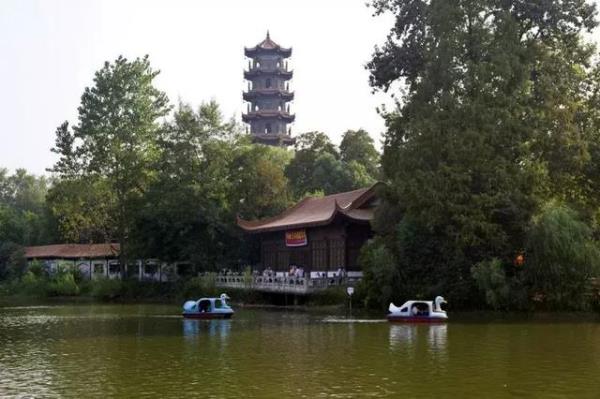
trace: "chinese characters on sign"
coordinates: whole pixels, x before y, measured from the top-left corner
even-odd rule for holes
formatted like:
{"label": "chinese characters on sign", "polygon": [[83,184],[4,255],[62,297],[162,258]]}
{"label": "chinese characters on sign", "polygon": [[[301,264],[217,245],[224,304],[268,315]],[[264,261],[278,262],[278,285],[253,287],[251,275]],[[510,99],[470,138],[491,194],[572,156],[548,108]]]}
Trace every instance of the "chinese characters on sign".
{"label": "chinese characters on sign", "polygon": [[285,236],[285,242],[287,247],[296,247],[303,246],[307,245],[307,239],[306,230],[302,229],[300,230],[296,230],[286,231]]}

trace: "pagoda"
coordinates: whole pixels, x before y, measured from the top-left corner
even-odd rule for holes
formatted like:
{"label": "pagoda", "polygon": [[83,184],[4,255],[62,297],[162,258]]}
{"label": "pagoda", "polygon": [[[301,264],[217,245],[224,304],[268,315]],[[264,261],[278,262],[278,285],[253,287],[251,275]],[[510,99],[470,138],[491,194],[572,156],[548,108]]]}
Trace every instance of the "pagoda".
{"label": "pagoda", "polygon": [[291,114],[288,102],[293,100],[295,94],[289,90],[289,82],[293,74],[288,68],[287,59],[291,56],[292,48],[284,48],[272,41],[268,31],[266,38],[254,47],[244,49],[245,56],[249,58],[248,70],[244,72],[244,77],[248,82],[248,91],[243,93],[243,98],[247,103],[247,112],[242,115],[242,120],[250,125],[250,131],[254,142],[278,146],[286,146],[294,144],[295,139],[291,137],[291,129],[287,126],[294,121],[295,115]]}

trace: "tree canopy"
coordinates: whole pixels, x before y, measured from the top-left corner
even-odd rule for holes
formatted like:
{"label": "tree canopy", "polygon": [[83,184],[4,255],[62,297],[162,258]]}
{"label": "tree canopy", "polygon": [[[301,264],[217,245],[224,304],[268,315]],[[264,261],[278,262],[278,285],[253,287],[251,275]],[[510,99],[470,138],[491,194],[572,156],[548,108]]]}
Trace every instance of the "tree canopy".
{"label": "tree canopy", "polygon": [[[157,158],[157,140],[161,127],[161,119],[167,115],[170,109],[167,96],[155,87],[153,82],[159,72],[152,69],[147,56],[130,61],[121,56],[112,63],[108,62],[95,74],[93,86],[85,88],[78,111],[78,124],[69,132],[67,123],[62,124],[57,130],[56,147],[52,150],[60,156],[59,160],[51,170],[64,180],[78,176],[83,178],[76,185],[62,191],[62,196],[55,192],[52,198],[64,201],[62,205],[63,213],[80,216],[60,219],[65,222],[70,221],[71,225],[62,228],[70,232],[79,220],[92,225],[112,225],[112,229],[104,229],[106,241],[117,240],[121,245],[121,258],[126,259],[128,254],[127,250],[135,213],[139,206],[143,195],[153,177],[151,165]],[[98,201],[97,195],[100,190],[103,197]],[[54,209],[60,209],[61,203],[57,202]],[[89,220],[90,214],[100,219]],[[83,202],[82,206],[72,207],[79,202]],[[72,239],[80,240],[85,237],[78,236]],[[99,210],[98,212],[88,212],[89,209]]]}
{"label": "tree canopy", "polygon": [[[381,91],[399,91],[397,108],[385,114],[388,129],[385,134],[382,161],[383,176],[388,182],[375,226],[386,238],[382,243],[397,256],[399,269],[413,271],[405,282],[411,294],[430,295],[443,292],[452,300],[474,303],[470,266],[487,259],[498,258],[508,262],[525,246],[526,232],[534,214],[548,201],[558,199],[589,215],[597,214],[598,203],[589,201],[592,186],[597,187],[597,175],[592,170],[590,147],[595,149],[596,111],[590,102],[595,98],[599,82],[592,66],[593,47],[585,42],[583,34],[596,26],[594,5],[581,0],[558,2],[511,1],[507,2],[472,0],[464,1],[376,0],[372,4],[377,14],[389,12],[395,14],[395,23],[385,44],[376,48],[368,67],[372,86]],[[401,230],[419,232],[420,238],[417,248]],[[416,258],[410,255],[429,246],[434,252]]]}
{"label": "tree canopy", "polygon": [[[216,101],[203,102],[197,109],[183,101],[173,110],[165,94],[153,85],[158,72],[151,67],[148,57],[131,60],[119,56],[114,62],[106,62],[95,75],[93,83],[82,95],[77,124],[63,123],[55,130],[56,139],[53,151],[59,159],[49,170],[56,178],[46,197],[47,205],[58,225],[61,239],[68,242],[121,242],[123,262],[135,258],[158,258],[167,261],[188,261],[207,270],[238,263],[252,254],[253,241],[243,239],[235,218],[255,219],[277,214],[308,193],[331,193],[367,186],[373,182],[378,165],[378,155],[368,134],[363,129],[345,133],[342,148],[338,149],[323,132],[308,132],[297,137],[296,152],[252,143],[234,119],[225,119]],[[9,189],[0,183],[0,196]]]}
{"label": "tree canopy", "polygon": [[310,132],[299,135],[296,142],[294,157],[286,168],[285,173],[290,182],[293,195],[297,199],[311,193],[322,192],[326,195],[365,187],[373,183],[377,177],[378,154],[368,133],[364,130],[350,131],[345,133],[339,150],[324,132]]}

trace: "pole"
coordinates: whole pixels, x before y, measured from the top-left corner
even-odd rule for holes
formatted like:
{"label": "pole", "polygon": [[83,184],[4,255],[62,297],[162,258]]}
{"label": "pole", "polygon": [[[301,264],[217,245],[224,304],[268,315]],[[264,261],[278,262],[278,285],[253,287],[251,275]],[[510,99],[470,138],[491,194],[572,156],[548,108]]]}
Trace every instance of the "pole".
{"label": "pole", "polygon": [[352,295],[350,295],[350,314],[352,314]]}
{"label": "pole", "polygon": [[349,312],[351,315],[352,309],[352,296],[354,292],[354,287],[350,286],[349,285],[346,289],[347,295],[348,293],[349,301]]}

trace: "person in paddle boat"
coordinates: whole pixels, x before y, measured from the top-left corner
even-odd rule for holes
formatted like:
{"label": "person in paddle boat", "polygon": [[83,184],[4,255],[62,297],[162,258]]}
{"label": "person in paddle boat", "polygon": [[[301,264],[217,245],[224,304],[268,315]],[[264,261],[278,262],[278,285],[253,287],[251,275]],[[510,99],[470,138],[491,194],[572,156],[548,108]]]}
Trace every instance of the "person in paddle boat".
{"label": "person in paddle boat", "polygon": [[183,306],[183,312],[182,314],[184,318],[215,319],[221,318],[222,319],[227,319],[232,317],[234,313],[233,309],[227,304],[227,300],[230,299],[224,292],[219,298],[202,298],[196,301],[186,301]]}
{"label": "person in paddle boat", "polygon": [[402,306],[398,307],[391,302],[389,306],[389,313],[387,316],[388,321],[393,322],[439,322],[446,321],[448,317],[445,310],[442,309],[442,304],[446,303],[445,299],[439,295],[434,301],[424,301],[412,300],[405,302]]}

